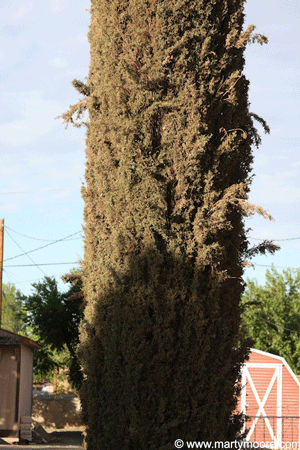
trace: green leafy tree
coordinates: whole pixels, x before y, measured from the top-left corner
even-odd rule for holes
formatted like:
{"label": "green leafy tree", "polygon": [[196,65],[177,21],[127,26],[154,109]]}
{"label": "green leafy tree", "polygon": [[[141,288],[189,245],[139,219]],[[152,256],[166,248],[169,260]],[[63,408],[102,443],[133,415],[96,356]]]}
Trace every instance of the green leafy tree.
{"label": "green leafy tree", "polygon": [[243,259],[265,249],[268,243],[249,251],[243,218],[258,208],[248,203],[252,153],[251,146],[259,144],[260,140],[253,123],[253,117],[265,126],[264,120],[248,112],[248,82],[243,73],[245,46],[251,40],[265,41],[264,37],[252,34],[254,26],[244,30],[244,0],[201,1],[173,0],[92,0],[90,33],[91,61],[87,85],[75,79],[73,84],[84,97],[63,116],[70,123],[88,110],[86,184],[82,191],[85,204],[85,252],[83,266],[83,279],[86,307],[79,350],[86,376],[81,396],[87,431],[86,445],[89,450],[150,449],[160,450],[173,448],[175,439],[234,440],[240,428],[240,417],[234,414],[240,365],[247,354],[247,349],[238,347],[240,320],[240,300],[243,289]]}
{"label": "green leafy tree", "polygon": [[284,357],[293,370],[297,373],[300,373],[300,270],[284,270],[281,274],[273,268],[266,271],[266,282],[264,286],[259,286],[255,280],[247,280],[247,288],[243,297],[244,311],[242,317],[242,328],[244,336],[252,339],[254,347],[260,350],[269,352]]}
{"label": "green leafy tree", "polygon": [[22,310],[22,303],[20,299],[20,291],[17,290],[14,284],[10,283],[5,283],[7,284],[3,284],[2,297],[2,318],[1,327],[6,330],[16,333],[22,332],[24,326],[23,322],[21,318],[20,314]]}
{"label": "green leafy tree", "polygon": [[81,289],[80,283],[75,284],[66,292],[59,292],[55,278],[45,277],[42,282],[33,284],[33,294],[28,296],[22,296],[22,302],[24,310],[23,319],[26,326],[26,334],[38,342],[42,348],[36,352],[35,364],[37,375],[47,374],[55,367],[69,367],[69,376],[71,383],[75,388],[80,388],[82,381],[82,376],[79,364],[77,359],[76,350],[79,338],[79,327],[80,321],[83,315],[82,300],[80,295]]}

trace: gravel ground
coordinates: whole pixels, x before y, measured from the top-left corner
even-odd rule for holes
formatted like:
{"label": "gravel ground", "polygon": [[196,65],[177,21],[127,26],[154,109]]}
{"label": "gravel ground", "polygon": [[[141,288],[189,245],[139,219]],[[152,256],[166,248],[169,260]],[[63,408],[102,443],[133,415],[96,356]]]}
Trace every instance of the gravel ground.
{"label": "gravel ground", "polygon": [[83,438],[81,431],[65,431],[57,430],[55,431],[49,432],[50,439],[48,443],[46,444],[14,445],[15,439],[0,439],[0,450],[13,450],[11,449],[26,450],[32,449],[39,450],[83,450],[82,444]]}

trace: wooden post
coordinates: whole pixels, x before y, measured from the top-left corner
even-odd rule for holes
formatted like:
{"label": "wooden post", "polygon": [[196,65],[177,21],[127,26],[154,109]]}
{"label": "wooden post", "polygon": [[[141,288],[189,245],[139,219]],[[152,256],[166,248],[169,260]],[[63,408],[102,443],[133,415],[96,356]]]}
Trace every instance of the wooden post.
{"label": "wooden post", "polygon": [[4,218],[0,220],[0,327],[1,329],[2,319],[2,298],[3,290],[2,286],[3,266],[3,257],[4,239]]}

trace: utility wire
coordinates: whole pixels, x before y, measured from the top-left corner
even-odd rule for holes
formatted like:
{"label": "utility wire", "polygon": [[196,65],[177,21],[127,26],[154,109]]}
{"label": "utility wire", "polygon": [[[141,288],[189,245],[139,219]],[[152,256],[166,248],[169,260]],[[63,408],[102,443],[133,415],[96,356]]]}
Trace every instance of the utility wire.
{"label": "utility wire", "polygon": [[277,136],[269,136],[269,138],[277,140],[284,140],[288,141],[299,142],[300,140],[300,138],[297,137],[293,138],[277,137],[279,136],[275,137]]}
{"label": "utility wire", "polygon": [[16,255],[12,257],[5,259],[4,262],[10,260],[17,258],[21,256],[28,255],[28,254],[39,250],[45,248],[58,242],[60,242],[66,240],[70,237],[72,237],[82,232],[81,230],[77,232],[60,239],[56,240],[45,245],[26,252],[25,253],[23,249],[22,251],[24,252],[22,254]]}
{"label": "utility wire", "polygon": [[[254,266],[265,267],[271,267],[269,268],[275,267],[273,268],[288,269],[298,270],[300,269],[300,265],[299,267],[281,266],[268,265],[253,263],[251,263],[251,267],[252,265],[254,269],[256,267]],[[47,263],[43,263],[37,265],[39,266],[60,265],[75,264],[79,264],[78,260],[74,262],[67,262]],[[6,268],[19,267],[28,267],[36,265],[37,264],[22,264],[18,265],[7,265],[3,266]]]}
{"label": "utility wire", "polygon": [[62,188],[57,188],[41,189],[37,191],[32,190],[22,191],[13,191],[7,192],[4,191],[0,192],[1,195],[14,195],[18,194],[43,193],[55,191],[63,191],[73,189],[78,189],[78,186],[68,186],[70,187]]}
{"label": "utility wire", "polygon": [[[277,330],[282,330],[282,329],[293,333],[297,333],[299,336],[299,330],[293,330],[270,321],[265,319],[265,318],[262,314],[258,314],[258,316],[261,320],[270,325],[276,326]],[[264,307],[263,308],[264,310]]]}
{"label": "utility wire", "polygon": [[5,229],[9,230],[14,233],[23,237],[25,237],[34,240],[49,242],[53,242],[56,240],[54,239],[47,239],[34,237],[26,235],[16,231],[5,225]]}
{"label": "utility wire", "polygon": [[[300,267],[297,267],[281,266],[267,265],[252,263],[251,264],[252,266],[269,267],[279,268],[286,269],[284,268],[296,269],[294,270],[300,269]],[[44,263],[38,264],[39,266],[50,265],[56,265],[75,264],[79,264],[78,260],[74,262],[64,262],[48,263]],[[19,265],[7,265],[3,266],[6,268],[17,267],[27,267],[32,266],[37,264],[21,264]]]}
{"label": "utility wire", "polygon": [[[35,240],[49,242],[58,242],[58,240],[53,239],[49,239],[39,238],[23,234],[12,229],[6,225],[5,224],[5,229],[7,229],[11,231],[12,232],[24,237]],[[285,241],[300,240],[300,235],[299,237],[287,238],[277,239],[267,238],[269,239],[264,238],[260,238],[250,237],[249,238],[253,240],[262,241],[269,240],[278,242],[279,241]],[[78,237],[73,239],[76,240],[81,238],[82,237]],[[65,240],[66,240],[66,238],[62,238]],[[68,240],[74,240],[72,239],[70,239]]]}
{"label": "utility wire", "polygon": [[[67,262],[49,263],[43,263],[39,264],[37,265],[40,266],[58,265],[75,264],[79,264],[77,260],[76,262]],[[23,267],[38,266],[36,265],[38,264],[23,264],[21,265],[5,265],[6,268],[10,267]]]}
{"label": "utility wire", "polygon": [[[28,238],[33,240],[49,242],[54,242],[57,240],[55,239],[47,239],[34,237],[27,235],[21,233],[16,231],[5,225],[4,228],[9,230],[14,233],[26,238]],[[69,240],[74,240],[81,239],[81,237],[76,237],[78,238],[68,239]]]}
{"label": "utility wire", "polygon": [[4,273],[17,280],[22,280],[25,278],[20,277],[22,276],[17,275],[14,273],[3,268]]}
{"label": "utility wire", "polygon": [[270,239],[256,238],[250,237],[250,239],[260,241],[268,240],[273,241],[286,241],[299,240],[300,238],[300,237],[289,238],[279,239]]}
{"label": "utility wire", "polygon": [[250,263],[254,266],[265,267],[269,267],[273,268],[271,267],[282,269],[288,269],[299,270],[300,268],[300,267],[281,266],[274,266],[273,264],[271,265],[266,265],[262,264]]}
{"label": "utility wire", "polygon": [[299,336],[299,329],[298,331],[296,330],[292,330],[284,326],[283,327],[275,323],[271,322],[267,320],[264,320],[265,319],[261,316],[264,321],[269,324],[275,326],[277,329],[277,331],[282,329],[293,333],[297,333]]}
{"label": "utility wire", "polygon": [[[31,261],[32,261],[34,266],[36,266],[46,277],[46,274],[33,260],[26,252],[24,253],[30,260]],[[10,234],[7,230],[6,232],[8,235],[13,241],[20,249],[20,250],[24,252],[24,250],[22,248],[15,240]]]}
{"label": "utility wire", "polygon": [[[35,278],[35,279],[20,281],[15,282],[12,284],[18,284],[32,282],[44,279],[42,278]],[[59,278],[62,276],[60,275],[51,275],[50,279],[51,278]]]}
{"label": "utility wire", "polygon": [[10,283],[14,284],[14,283],[8,274],[8,273],[3,267],[3,271],[7,277],[9,279]]}

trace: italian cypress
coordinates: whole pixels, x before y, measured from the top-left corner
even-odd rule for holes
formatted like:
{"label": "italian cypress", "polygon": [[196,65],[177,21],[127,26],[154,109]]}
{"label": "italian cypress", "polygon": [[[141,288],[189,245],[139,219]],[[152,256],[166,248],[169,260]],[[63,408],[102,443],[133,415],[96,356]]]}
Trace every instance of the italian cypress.
{"label": "italian cypress", "polygon": [[89,39],[92,54],[87,84],[75,80],[74,85],[85,98],[64,116],[70,122],[75,111],[79,117],[86,107],[89,114],[87,133],[86,187],[82,190],[85,203],[85,251],[83,269],[85,299],[87,303],[82,331],[80,350],[85,376],[82,394],[83,415],[87,428],[86,445],[88,450],[173,449],[175,440],[235,440],[240,428],[240,416],[234,415],[240,366],[248,350],[238,347],[240,320],[240,300],[243,289],[243,259],[247,253],[248,243],[243,218],[252,211],[247,199],[251,179],[252,145],[258,145],[260,140],[253,123],[253,117],[265,125],[263,120],[249,112],[248,93],[249,83],[243,74],[245,45],[252,39],[265,40],[260,36],[253,36],[251,27],[243,31],[245,0],[92,0]]}

